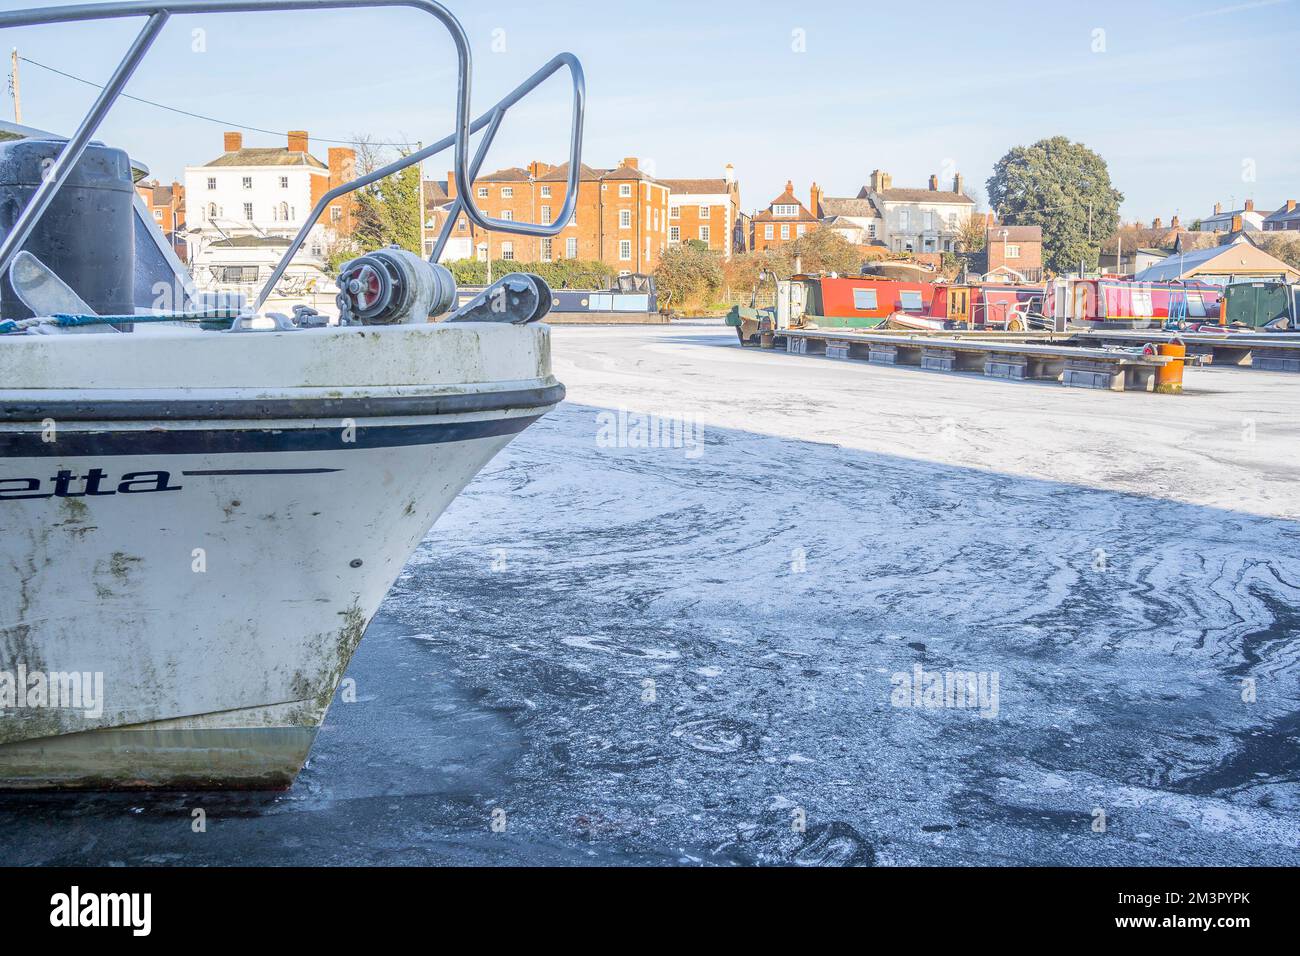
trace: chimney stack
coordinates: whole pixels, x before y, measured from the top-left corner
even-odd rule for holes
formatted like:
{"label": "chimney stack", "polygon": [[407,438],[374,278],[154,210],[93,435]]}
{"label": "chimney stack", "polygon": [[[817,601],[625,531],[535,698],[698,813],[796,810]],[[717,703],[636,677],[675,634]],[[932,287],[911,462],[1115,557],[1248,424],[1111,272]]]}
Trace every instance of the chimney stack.
{"label": "chimney stack", "polygon": [[888,188],[886,184],[888,175],[877,169],[872,171],[870,178],[870,192],[879,193]]}
{"label": "chimney stack", "polygon": [[1152,229],[1157,230],[1161,229],[1163,225],[1161,217],[1155,217],[1152,221]]}
{"label": "chimney stack", "polygon": [[815,181],[813,182],[810,192],[810,210],[815,217],[821,217],[821,201],[822,191]]}
{"label": "chimney stack", "polygon": [[1254,211],[1255,207],[1254,200],[1252,199],[1246,199],[1244,203],[1244,211]]}
{"label": "chimney stack", "polygon": [[289,151],[307,153],[309,138],[307,131],[297,130],[290,130],[287,135],[287,147]]}
{"label": "chimney stack", "polygon": [[1292,199],[1288,199],[1286,202],[1286,211],[1289,213],[1294,212],[1296,207],[1296,200]]}
{"label": "chimney stack", "polygon": [[636,157],[625,157],[622,162],[622,165],[635,170],[639,168],[639,159]]}
{"label": "chimney stack", "polygon": [[447,193],[448,199],[455,199],[457,194],[457,190],[455,174],[454,170],[449,170],[447,174]]}
{"label": "chimney stack", "polygon": [[1237,214],[1232,217],[1231,232],[1235,233],[1243,230],[1243,220],[1241,215]]}
{"label": "chimney stack", "polygon": [[1222,202],[1216,202],[1214,206],[1214,215],[1218,215],[1222,214]]}
{"label": "chimney stack", "polygon": [[225,152],[235,152],[242,149],[242,132],[228,131],[224,133],[223,142],[223,148]]}
{"label": "chimney stack", "polygon": [[1176,230],[1181,228],[1181,221],[1179,216],[1176,213],[1172,218],[1170,224],[1171,228]]}
{"label": "chimney stack", "polygon": [[735,182],[735,173],[733,164],[727,163],[724,168],[724,180],[729,186]]}
{"label": "chimney stack", "polygon": [[348,147],[329,147],[327,154],[327,163],[329,171],[329,179],[331,188],[338,186],[355,178],[355,150]]}
{"label": "chimney stack", "polygon": [[964,196],[964,179],[961,174],[957,174],[954,176],[953,187],[953,192]]}
{"label": "chimney stack", "polygon": [[938,177],[935,175],[931,175],[929,179],[929,191],[938,191]]}

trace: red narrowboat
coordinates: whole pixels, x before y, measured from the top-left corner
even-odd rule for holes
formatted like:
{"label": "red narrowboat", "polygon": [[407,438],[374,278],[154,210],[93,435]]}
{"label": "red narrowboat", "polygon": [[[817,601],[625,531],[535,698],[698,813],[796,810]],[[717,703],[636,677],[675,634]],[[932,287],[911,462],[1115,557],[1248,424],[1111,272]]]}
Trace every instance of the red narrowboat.
{"label": "red narrowboat", "polygon": [[1042,312],[1061,326],[1071,325],[1103,328],[1160,328],[1170,321],[1218,320],[1223,287],[1202,281],[1148,282],[1108,278],[1092,279],[1057,279],[1047,287]]}

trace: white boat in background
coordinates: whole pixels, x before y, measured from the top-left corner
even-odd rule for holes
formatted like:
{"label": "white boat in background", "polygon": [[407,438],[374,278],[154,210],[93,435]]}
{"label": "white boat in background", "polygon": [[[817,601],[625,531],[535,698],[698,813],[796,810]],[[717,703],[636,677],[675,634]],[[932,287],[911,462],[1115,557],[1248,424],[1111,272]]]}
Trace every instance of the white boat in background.
{"label": "white boat in background", "polygon": [[[318,214],[337,195],[452,147],[458,180],[471,181],[507,109],[562,66],[571,70],[574,91],[570,170],[580,169],[583,74],[571,55],[558,56],[474,122],[468,112],[469,49],[457,21],[430,0],[173,0],[103,4],[1,13],[0,27],[141,15],[147,25],[75,135],[55,143],[20,139],[0,144],[0,170],[21,170],[44,150],[56,157],[47,175],[28,183],[16,172],[0,186],[27,194],[23,210],[0,228],[0,514],[0,744],[0,788],[283,787],[294,781],[365,628],[411,553],[452,499],[499,450],[564,397],[551,371],[548,328],[537,323],[551,305],[551,292],[536,276],[509,275],[459,309],[453,280],[436,262],[447,232],[428,261],[392,248],[360,256],[339,273],[340,325],[302,307],[291,316],[258,312]],[[234,310],[201,300],[180,274],[159,275],[158,260],[138,255],[127,278],[137,293],[165,280],[184,288],[182,307],[163,313],[119,304],[133,296],[111,262],[55,261],[71,226],[128,250],[152,224],[138,215],[123,238],[115,170],[130,178],[125,153],[89,143],[94,129],[170,13],[399,6],[431,13],[451,32],[460,60],[456,132],[441,142],[326,194],[255,303]],[[482,215],[464,195],[456,209],[484,228],[552,236],[570,220],[569,199],[551,224],[499,222]],[[488,130],[472,163],[466,150],[469,134]]]}

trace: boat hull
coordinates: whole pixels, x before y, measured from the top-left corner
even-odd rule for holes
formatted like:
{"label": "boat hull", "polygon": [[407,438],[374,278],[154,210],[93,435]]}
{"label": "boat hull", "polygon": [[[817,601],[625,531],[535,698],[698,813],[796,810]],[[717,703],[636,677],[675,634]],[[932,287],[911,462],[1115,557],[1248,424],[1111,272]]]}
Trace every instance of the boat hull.
{"label": "boat hull", "polygon": [[[0,788],[283,788],[295,779],[365,629],[409,556],[453,498],[494,455],[563,396],[552,378],[497,387],[352,386],[326,394],[303,388],[213,397],[200,392],[164,404],[177,419],[163,419],[158,398],[136,391],[128,402],[70,395],[41,402],[55,417],[0,428],[0,565],[11,583],[0,594]],[[22,403],[5,392],[0,407],[11,415]],[[97,409],[100,420],[72,418],[82,406]],[[260,409],[266,417],[235,417]]]}

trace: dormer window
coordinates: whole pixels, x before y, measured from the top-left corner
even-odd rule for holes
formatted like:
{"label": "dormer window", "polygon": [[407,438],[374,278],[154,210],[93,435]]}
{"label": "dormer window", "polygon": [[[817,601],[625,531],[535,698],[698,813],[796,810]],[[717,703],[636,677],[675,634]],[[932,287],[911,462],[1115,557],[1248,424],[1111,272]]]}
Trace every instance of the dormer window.
{"label": "dormer window", "polygon": [[774,204],[772,208],[773,215],[779,217],[793,217],[798,215],[798,206],[793,204]]}

